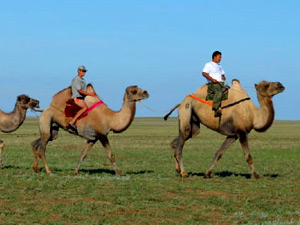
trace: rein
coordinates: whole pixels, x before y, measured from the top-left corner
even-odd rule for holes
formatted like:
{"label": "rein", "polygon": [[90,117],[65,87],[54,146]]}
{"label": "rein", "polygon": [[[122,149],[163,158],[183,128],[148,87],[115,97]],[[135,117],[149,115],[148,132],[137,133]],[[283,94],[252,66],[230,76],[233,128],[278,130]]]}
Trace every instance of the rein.
{"label": "rein", "polygon": [[141,102],[143,101],[138,101],[141,107],[142,106],[143,106],[150,111],[154,112],[159,114],[169,112],[167,111],[159,111],[151,108],[147,106],[143,103]]}
{"label": "rein", "polygon": [[45,110],[38,110],[34,108],[30,108],[31,112],[33,112],[38,119],[39,117],[39,115],[35,112],[42,112]]}

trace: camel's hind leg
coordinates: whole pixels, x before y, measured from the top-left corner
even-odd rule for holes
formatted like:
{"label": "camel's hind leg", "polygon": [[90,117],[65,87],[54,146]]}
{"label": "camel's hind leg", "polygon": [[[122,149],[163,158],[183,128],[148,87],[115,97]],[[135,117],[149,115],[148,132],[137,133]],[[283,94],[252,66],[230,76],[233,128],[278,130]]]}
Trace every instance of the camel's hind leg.
{"label": "camel's hind leg", "polygon": [[4,167],[2,159],[2,155],[5,145],[3,141],[1,139],[0,142],[0,168],[3,169]]}
{"label": "camel's hind leg", "polygon": [[34,160],[33,169],[36,173],[39,172],[38,165],[38,156],[41,157],[39,152],[38,151],[39,146],[41,141],[41,138],[38,139],[31,143],[32,147],[32,151],[34,156]]}
{"label": "camel's hind leg", "polygon": [[228,136],[219,149],[216,153],[214,158],[210,166],[206,172],[205,174],[205,178],[211,178],[211,173],[213,168],[217,162],[222,156],[224,153],[228,148],[237,138],[236,136]]}
{"label": "camel's hind leg", "polygon": [[175,168],[176,172],[180,174],[183,177],[188,177],[188,175],[185,170],[184,168],[182,159],[183,149],[185,142],[186,141],[190,138],[197,135],[200,131],[199,128],[200,124],[197,120],[192,118],[192,105],[191,99],[188,98],[183,101],[178,108],[179,131],[179,133],[178,137],[174,139],[171,143],[171,148],[172,148],[174,152],[175,164]]}
{"label": "camel's hind leg", "polygon": [[33,168],[35,172],[39,172],[38,165],[38,158],[36,157],[40,157],[44,164],[45,169],[47,173],[51,173],[51,171],[47,163],[45,158],[45,154],[46,146],[48,141],[45,142],[43,139],[44,138],[40,138],[38,139],[32,143],[32,149],[34,156],[34,163]]}
{"label": "camel's hind leg", "polygon": [[120,175],[119,176],[123,175],[120,171],[115,161],[115,159],[113,153],[111,151],[108,138],[107,137],[107,136],[102,135],[99,139],[103,146],[107,152],[108,157],[111,162],[111,164],[112,164],[115,171],[116,175]]}
{"label": "camel's hind leg", "polygon": [[254,167],[253,163],[253,159],[249,151],[248,141],[248,137],[247,133],[240,133],[239,136],[239,140],[241,144],[242,148],[243,149],[246,160],[252,172],[252,176],[257,179],[259,178],[259,176]]}
{"label": "camel's hind leg", "polygon": [[75,169],[74,175],[78,175],[79,173],[80,167],[84,159],[88,153],[91,148],[92,148],[95,143],[95,141],[90,141],[90,140],[87,142],[87,146],[86,144],[85,148],[82,152],[79,160]]}

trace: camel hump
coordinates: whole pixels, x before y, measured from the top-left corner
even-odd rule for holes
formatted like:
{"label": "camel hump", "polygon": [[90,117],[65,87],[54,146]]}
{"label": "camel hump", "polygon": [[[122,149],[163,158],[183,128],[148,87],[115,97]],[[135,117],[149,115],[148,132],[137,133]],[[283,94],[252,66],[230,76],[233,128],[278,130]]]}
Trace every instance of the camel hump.
{"label": "camel hump", "polygon": [[88,83],[90,84],[87,84],[86,91],[89,92],[95,92],[95,90],[92,84]]}
{"label": "camel hump", "polygon": [[241,85],[239,80],[237,79],[233,79],[232,82],[232,88],[241,88]]}

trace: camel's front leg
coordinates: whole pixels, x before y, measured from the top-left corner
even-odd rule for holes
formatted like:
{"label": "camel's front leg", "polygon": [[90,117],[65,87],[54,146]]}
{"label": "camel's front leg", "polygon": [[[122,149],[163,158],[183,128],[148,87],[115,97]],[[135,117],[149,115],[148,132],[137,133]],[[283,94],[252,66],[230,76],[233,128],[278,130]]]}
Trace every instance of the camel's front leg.
{"label": "camel's front leg", "polygon": [[0,142],[0,168],[3,169],[4,167],[2,159],[2,155],[5,145],[3,141],[1,139]]}
{"label": "camel's front leg", "polygon": [[74,174],[77,175],[79,174],[80,167],[84,159],[88,153],[91,148],[92,148],[95,143],[95,141],[88,141],[86,146],[84,150],[82,152],[80,158],[76,167],[75,170]]}
{"label": "camel's front leg", "polygon": [[248,138],[247,133],[243,133],[239,134],[239,140],[241,144],[242,148],[243,149],[246,160],[252,172],[253,177],[257,179],[259,178],[259,176],[257,172],[255,170],[253,163],[253,159],[249,151],[248,140]]}
{"label": "camel's front leg", "polygon": [[217,162],[222,156],[224,153],[228,148],[237,138],[236,136],[228,136],[219,149],[216,153],[214,158],[210,166],[206,172],[205,174],[205,178],[211,178],[211,173],[213,168]]}
{"label": "camel's front leg", "polygon": [[114,155],[112,154],[109,143],[107,136],[102,136],[101,135],[100,140],[103,146],[107,152],[108,157],[111,162],[111,164],[112,164],[115,171],[116,175],[123,176],[123,175],[120,171],[115,161]]}

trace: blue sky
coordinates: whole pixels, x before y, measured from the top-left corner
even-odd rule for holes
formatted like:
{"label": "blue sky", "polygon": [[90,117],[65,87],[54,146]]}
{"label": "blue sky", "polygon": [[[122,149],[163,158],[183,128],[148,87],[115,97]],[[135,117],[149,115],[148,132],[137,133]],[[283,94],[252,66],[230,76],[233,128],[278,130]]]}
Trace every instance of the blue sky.
{"label": "blue sky", "polygon": [[208,1],[194,0],[185,1],[169,0],[104,1],[100,0],[79,1],[75,0],[25,0],[2,1],[0,12],[0,25],[1,29],[0,44],[0,66],[1,70],[0,107],[3,111],[11,112],[15,104],[16,96],[24,93],[39,100],[42,108],[48,107],[54,94],[69,85],[76,72],[78,65],[84,64],[88,69],[85,79],[93,84],[97,92],[111,109],[117,110],[121,108],[124,91],[127,86],[136,85],[150,92],[150,98],[142,102],[157,112],[151,111],[144,107],[137,106],[137,116],[162,116],[188,94],[193,92],[207,81],[201,75],[204,64],[211,60],[212,51],[218,50],[223,53],[222,64],[226,74],[228,85],[233,78],[238,78],[257,106],[254,84],[262,80],[279,81],[287,88],[283,93],[274,97],[275,119],[282,120],[300,120],[299,88],[300,76],[299,50],[300,30],[300,1],[258,0],[212,0]]}

